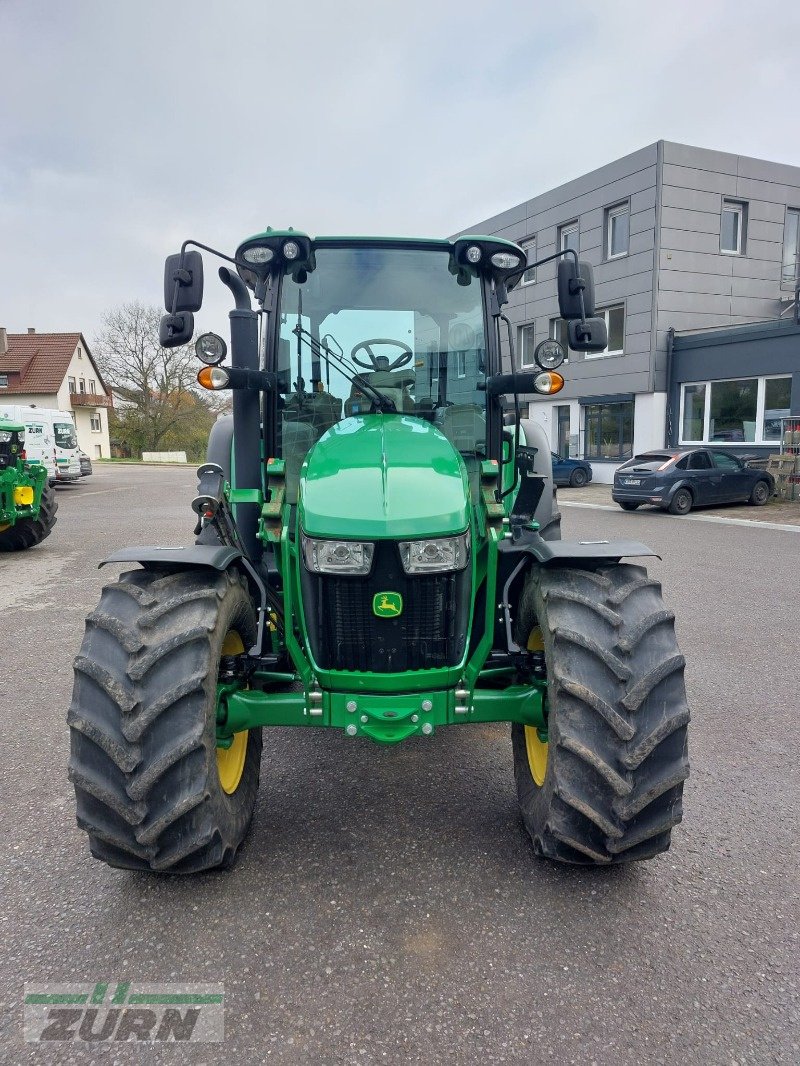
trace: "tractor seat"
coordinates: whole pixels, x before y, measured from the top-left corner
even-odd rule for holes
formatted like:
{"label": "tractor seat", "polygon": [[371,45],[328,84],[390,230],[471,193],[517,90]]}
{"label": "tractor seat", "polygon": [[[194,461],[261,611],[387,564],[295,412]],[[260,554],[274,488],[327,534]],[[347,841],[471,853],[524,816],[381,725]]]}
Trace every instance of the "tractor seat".
{"label": "tractor seat", "polygon": [[[393,401],[398,412],[403,413],[413,413],[415,409],[414,401],[408,387],[414,384],[415,378],[414,373],[402,372],[376,371],[360,374],[364,380],[380,390],[385,396]],[[373,401],[371,397],[361,391],[355,382],[351,389],[351,396],[345,401],[344,408],[345,416],[368,413],[372,409]]]}
{"label": "tractor seat", "polygon": [[301,423],[311,426],[315,433],[315,440],[341,419],[342,409],[342,400],[326,392],[313,392],[300,397],[294,392],[285,403],[282,412],[284,424],[291,423]]}
{"label": "tractor seat", "polygon": [[436,411],[434,423],[457,450],[464,453],[476,454],[485,452],[486,426],[485,414],[481,408],[472,404],[465,404],[441,408]]}

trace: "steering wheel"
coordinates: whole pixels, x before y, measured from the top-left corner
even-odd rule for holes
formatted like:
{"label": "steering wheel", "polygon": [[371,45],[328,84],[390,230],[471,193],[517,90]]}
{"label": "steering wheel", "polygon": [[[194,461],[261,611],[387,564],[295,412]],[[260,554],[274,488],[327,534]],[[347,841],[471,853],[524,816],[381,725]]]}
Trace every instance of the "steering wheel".
{"label": "steering wheel", "polygon": [[[403,342],[389,338],[371,338],[360,342],[351,349],[351,357],[354,363],[363,368],[375,371],[392,371],[409,363],[414,355],[414,350]],[[371,346],[375,344],[391,344],[404,350],[391,364],[387,356],[376,356]],[[369,356],[370,363],[358,358],[356,353],[363,348]]]}

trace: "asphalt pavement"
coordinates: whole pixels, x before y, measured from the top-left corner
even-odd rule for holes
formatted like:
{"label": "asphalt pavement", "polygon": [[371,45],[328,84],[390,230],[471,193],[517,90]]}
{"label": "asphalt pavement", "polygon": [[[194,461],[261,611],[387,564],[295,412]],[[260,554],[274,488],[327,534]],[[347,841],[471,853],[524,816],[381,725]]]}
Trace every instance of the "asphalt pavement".
{"label": "asphalt pavement", "polygon": [[[508,726],[454,727],[386,749],[325,730],[266,730],[261,789],[251,835],[233,871],[183,879],[114,871],[91,859],[84,834],[75,827],[65,718],[84,621],[114,569],[97,570],[101,557],[131,543],[190,544],[195,481],[191,469],[98,466],[93,477],[59,491],[58,525],[46,543],[21,555],[0,556],[0,788],[2,792],[2,937],[0,1062],[377,1063],[739,1064],[800,1062],[798,857],[800,532],[565,506],[563,535],[588,539],[632,536],[648,543],[664,558],[650,565],[676,615],[693,718],[684,823],[674,831],[671,851],[647,863],[610,869],[564,868],[536,859],[517,815]],[[136,1044],[22,1043],[23,985],[56,982],[214,982],[225,984],[225,1042],[154,1048]]]}

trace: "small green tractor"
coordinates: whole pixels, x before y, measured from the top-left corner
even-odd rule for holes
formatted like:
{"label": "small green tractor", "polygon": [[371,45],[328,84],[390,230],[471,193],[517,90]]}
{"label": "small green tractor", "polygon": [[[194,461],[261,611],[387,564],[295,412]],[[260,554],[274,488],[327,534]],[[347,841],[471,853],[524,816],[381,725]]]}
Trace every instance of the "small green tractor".
{"label": "small green tractor", "polygon": [[[562,540],[547,438],[538,425],[521,416],[520,395],[558,393],[564,350],[549,339],[536,348],[534,369],[517,367],[512,326],[504,312],[509,290],[530,266],[520,246],[488,235],[451,240],[323,237],[269,229],[242,242],[232,257],[190,241],[166,262],[161,344],[173,347],[191,340],[203,290],[203,248],[225,261],[218,274],[231,295],[230,344],[211,332],[196,340],[202,387],[233,390],[233,414],[214,425],[194,502],[194,542],[185,547],[127,547],[104,562],[139,564],[105,587],[75,662],[70,768],[79,819],[94,856],[115,867],[183,874],[231,865],[251,823],[259,783],[263,727],[327,728],[353,743],[426,744],[439,728],[509,721],[519,806],[536,855],[570,864],[613,864],[649,858],[669,848],[672,828],[681,820],[683,783],[688,774],[684,664],[658,582],[630,560],[655,554],[638,541]],[[605,322],[595,315],[592,270],[569,249],[538,262],[555,264],[560,309],[574,351],[601,352],[607,345]]]}
{"label": "small green tractor", "polygon": [[48,481],[46,465],[27,460],[25,453],[25,426],[0,414],[0,552],[20,551],[37,545],[50,534],[56,521],[57,499]]}

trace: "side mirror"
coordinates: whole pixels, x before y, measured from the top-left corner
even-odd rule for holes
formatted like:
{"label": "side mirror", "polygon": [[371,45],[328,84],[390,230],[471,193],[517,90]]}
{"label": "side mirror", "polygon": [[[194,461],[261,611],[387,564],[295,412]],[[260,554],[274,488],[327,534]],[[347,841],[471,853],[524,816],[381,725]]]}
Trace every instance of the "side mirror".
{"label": "side mirror", "polygon": [[169,314],[173,314],[173,302],[177,285],[177,301],[175,305],[175,313],[200,311],[202,305],[203,291],[203,261],[200,251],[193,250],[168,256],[165,261],[164,278],[164,307]]}
{"label": "side mirror", "polygon": [[[560,260],[558,264],[558,300],[561,317],[568,321],[592,317],[595,312],[595,302],[593,272],[590,264],[582,261],[577,264],[570,255]],[[583,291],[583,314],[581,307],[580,295]]]}
{"label": "side mirror", "polygon": [[170,314],[161,317],[159,329],[159,344],[165,348],[173,348],[187,343],[191,340],[194,330],[194,318],[191,312],[184,311],[174,315]]}
{"label": "side mirror", "polygon": [[588,352],[602,352],[608,347],[608,333],[605,319],[591,317],[583,321],[573,320],[568,322],[569,345],[572,350]]}

